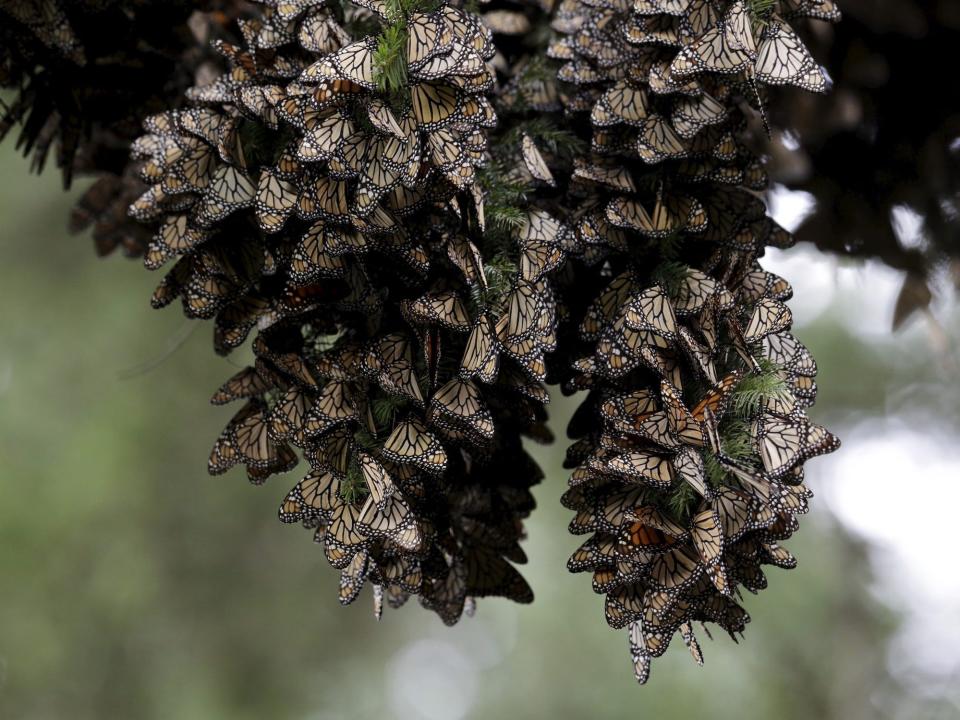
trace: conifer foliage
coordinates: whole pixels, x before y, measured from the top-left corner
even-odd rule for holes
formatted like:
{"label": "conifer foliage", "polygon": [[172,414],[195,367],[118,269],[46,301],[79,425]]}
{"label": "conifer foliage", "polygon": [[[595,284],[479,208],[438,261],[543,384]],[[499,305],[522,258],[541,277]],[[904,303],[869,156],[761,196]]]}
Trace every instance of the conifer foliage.
{"label": "conifer foliage", "polygon": [[[791,568],[796,560],[779,544],[794,532],[811,495],[802,482],[804,461],[837,448],[837,439],[804,415],[816,396],[816,363],[791,330],[790,285],[759,265],[765,246],[789,247],[791,236],[766,216],[764,161],[752,151],[767,125],[768,85],[824,93],[828,81],[792,26],[840,17],[831,0],[583,0],[459,3],[452,0],[258,0],[254,3],[1,2],[0,84],[19,88],[0,131],[20,125],[20,142],[40,166],[53,143],[66,179],[76,171],[101,175],[75,211],[76,226],[92,224],[101,252],[119,244],[163,276],[152,299],[156,308],[179,302],[187,316],[213,322],[215,352],[226,355],[249,341],[256,361],[226,381],[211,401],[240,406],[212,447],[210,473],[242,465],[253,483],[303,467],[279,510],[280,521],[306,526],[340,577],[339,602],[352,603],[369,583],[376,615],[413,597],[451,625],[486,595],[530,603],[534,593],[515,566],[526,561],[520,543],[541,473],[522,441],[550,442],[547,382],[584,398],[568,429],[570,482],[560,501],[576,513],[570,532],[589,537],[567,563],[572,572],[590,571],[610,626],[625,629],[639,682],[677,633],[702,662],[693,622],[711,622],[736,635],[750,620],[736,599],[766,586],[762,565]],[[128,28],[125,36],[104,40],[90,30],[107,17]],[[104,90],[102,72],[116,65],[115,81]]]}

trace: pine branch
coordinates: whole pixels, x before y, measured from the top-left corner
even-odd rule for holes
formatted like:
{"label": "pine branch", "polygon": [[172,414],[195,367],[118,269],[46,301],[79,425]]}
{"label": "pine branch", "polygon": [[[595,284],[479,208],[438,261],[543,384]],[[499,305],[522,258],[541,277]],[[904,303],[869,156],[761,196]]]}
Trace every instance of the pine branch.
{"label": "pine branch", "polygon": [[665,260],[656,266],[652,273],[653,280],[661,285],[669,296],[675,296],[686,279],[689,272],[689,267],[683,263],[672,260]]}
{"label": "pine branch", "polygon": [[779,368],[765,359],[760,360],[761,371],[744,377],[733,392],[732,399],[732,406],[735,416],[742,418],[748,418],[757,414],[764,403],[770,400],[788,401],[790,397],[789,387]]}

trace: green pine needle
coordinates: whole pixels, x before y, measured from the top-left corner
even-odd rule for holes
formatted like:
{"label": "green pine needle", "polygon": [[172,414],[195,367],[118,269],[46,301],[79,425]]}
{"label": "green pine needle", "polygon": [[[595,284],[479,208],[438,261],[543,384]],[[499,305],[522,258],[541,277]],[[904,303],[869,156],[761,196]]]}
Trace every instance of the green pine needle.
{"label": "green pine needle", "polygon": [[744,420],[735,419],[723,424],[719,432],[722,449],[725,456],[736,462],[745,462],[750,460],[754,455],[753,443],[749,423]]}
{"label": "green pine needle", "polygon": [[683,524],[689,519],[696,504],[699,496],[689,483],[682,481],[669,497],[667,503],[669,512],[675,520]]}
{"label": "green pine needle", "polygon": [[661,285],[669,296],[675,296],[686,279],[689,272],[689,267],[683,263],[671,260],[666,260],[657,265],[652,272],[652,276],[653,280]]}
{"label": "green pine needle", "polygon": [[777,367],[768,362],[761,362],[761,372],[745,376],[734,390],[732,397],[732,407],[735,415],[740,418],[749,418],[755,415],[760,409],[764,402],[771,400],[788,400],[790,395],[789,389],[786,381],[779,373]]}
{"label": "green pine needle", "polygon": [[407,60],[406,55],[407,33],[405,22],[386,27],[380,35],[373,59],[376,82],[380,92],[388,95],[404,91],[407,86]]}
{"label": "green pine needle", "polygon": [[546,118],[536,118],[517,123],[505,135],[501,145],[508,153],[512,153],[514,158],[518,156],[523,135],[529,135],[538,147],[552,154],[568,159],[584,154],[587,149],[586,143],[573,132],[558,127],[556,123]]}
{"label": "green pine needle", "polygon": [[339,493],[343,499],[350,503],[355,503],[367,496],[369,492],[358,464],[354,458],[349,464],[346,475],[339,488]]}
{"label": "green pine needle", "polygon": [[755,20],[763,21],[772,13],[778,0],[747,0],[746,4],[748,13]]}
{"label": "green pine needle", "polygon": [[390,23],[383,28],[378,38],[373,60],[375,80],[379,91],[388,97],[395,108],[403,107],[409,95],[407,47],[408,33],[408,19],[413,13],[430,12],[440,6],[439,0],[385,0],[384,11]]}
{"label": "green pine needle", "polygon": [[399,413],[403,410],[407,403],[405,398],[393,395],[380,395],[371,402],[371,408],[374,420],[378,428],[392,428]]}
{"label": "green pine needle", "polygon": [[719,461],[713,454],[704,454],[703,458],[704,462],[705,475],[709,484],[714,487],[722,486],[726,483],[727,471]]}
{"label": "green pine needle", "polygon": [[520,208],[507,205],[499,206],[493,205],[485,206],[485,212],[488,224],[493,226],[497,229],[506,232],[521,229],[527,217],[527,213]]}
{"label": "green pine needle", "polygon": [[484,288],[477,284],[472,289],[471,298],[476,310],[484,310],[495,318],[499,317],[504,308],[507,296],[513,287],[518,268],[514,262],[504,255],[498,254],[484,265],[484,273],[488,286]]}
{"label": "green pine needle", "polygon": [[[724,456],[737,463],[748,467],[753,465],[754,450],[749,422],[739,419],[735,419],[722,422],[718,430],[721,448]],[[703,459],[706,478],[711,486],[721,486],[727,484],[728,471],[713,453],[703,453]]]}

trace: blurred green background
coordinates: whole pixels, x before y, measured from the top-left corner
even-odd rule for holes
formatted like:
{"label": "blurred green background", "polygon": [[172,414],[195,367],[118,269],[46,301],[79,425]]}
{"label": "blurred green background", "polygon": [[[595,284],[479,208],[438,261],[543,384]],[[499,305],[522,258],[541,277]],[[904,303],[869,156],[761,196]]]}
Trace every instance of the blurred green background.
{"label": "blurred green background", "polygon": [[[796,310],[803,337],[820,362],[820,401],[812,415],[841,434],[846,444],[836,456],[811,462],[809,476],[818,497],[798,536],[788,544],[801,564],[792,572],[770,570],[770,589],[745,603],[753,618],[740,645],[718,635],[705,643],[706,666],[697,669],[679,641],[655,666],[648,687],[634,686],[624,634],[607,629],[588,577],[569,575],[563,565],[579,542],[565,531],[571,515],[557,503],[566,481],[561,446],[535,449],[549,478],[535,490],[539,506],[529,523],[527,575],[538,597],[531,607],[489,599],[452,631],[414,603],[374,620],[367,591],[350,609],[336,603],[337,578],[306,531],[277,523],[276,508],[295,476],[253,488],[239,469],[217,479],[206,476],[205,463],[211,444],[233,410],[208,406],[206,399],[244,360],[213,356],[209,326],[188,322],[176,309],[154,312],[147,301],[160,276],[118,256],[98,262],[89,239],[66,234],[67,211],[85,184],[64,195],[55,172],[33,177],[8,143],[0,154],[0,718],[256,718],[351,719],[566,718],[645,716],[660,718],[947,718],[960,716],[958,628],[960,601],[950,515],[939,511],[960,477],[956,359],[957,323],[951,295],[942,300],[937,320],[918,320],[896,336],[888,330],[898,278],[882,268],[851,268],[801,249],[774,258],[797,288]],[[910,437],[924,436],[936,468],[914,465]],[[876,443],[901,450],[906,466],[877,461]],[[558,393],[551,411],[560,430],[573,406]]]}

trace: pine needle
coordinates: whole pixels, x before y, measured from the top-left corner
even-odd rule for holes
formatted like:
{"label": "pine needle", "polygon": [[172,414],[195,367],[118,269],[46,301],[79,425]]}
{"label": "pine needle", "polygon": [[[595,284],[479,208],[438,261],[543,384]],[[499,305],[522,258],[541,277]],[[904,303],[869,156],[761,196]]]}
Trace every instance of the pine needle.
{"label": "pine needle", "polygon": [[688,276],[689,270],[688,266],[677,261],[667,260],[657,265],[652,272],[652,276],[653,280],[661,285],[668,295],[675,296]]}
{"label": "pine needle", "polygon": [[395,395],[380,395],[371,402],[371,408],[374,420],[378,428],[391,428],[394,424],[397,415],[403,410],[407,403],[406,399]]}
{"label": "pine needle", "polygon": [[734,391],[732,397],[732,406],[735,416],[742,418],[750,418],[758,413],[762,405],[769,400],[787,401],[790,395],[786,380],[779,372],[777,367],[767,363],[761,363],[761,372],[745,376]]}
{"label": "pine needle", "polygon": [[748,12],[752,19],[762,22],[766,20],[773,11],[778,0],[747,0],[746,4]]}
{"label": "pine needle", "polygon": [[369,491],[357,462],[354,458],[350,463],[348,467],[345,479],[340,486],[339,493],[344,500],[351,503],[355,503],[367,496]]}
{"label": "pine needle", "polygon": [[697,501],[698,495],[690,484],[682,480],[677,488],[672,492],[667,501],[669,512],[678,523],[685,524],[690,517]]}

